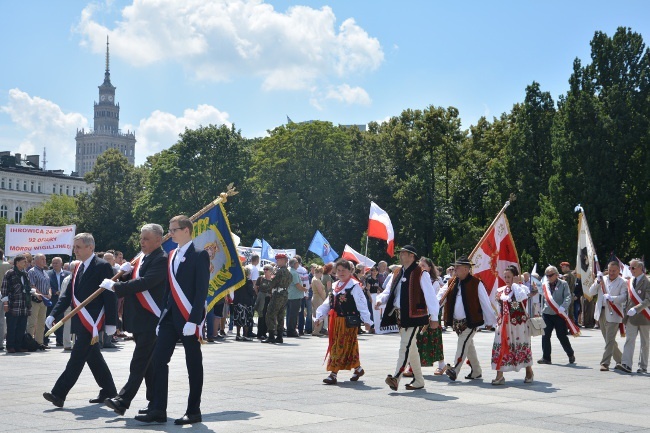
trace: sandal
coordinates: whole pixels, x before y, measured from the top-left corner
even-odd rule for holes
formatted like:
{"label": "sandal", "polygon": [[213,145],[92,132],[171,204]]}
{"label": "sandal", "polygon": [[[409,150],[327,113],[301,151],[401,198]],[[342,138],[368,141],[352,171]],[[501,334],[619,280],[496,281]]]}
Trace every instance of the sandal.
{"label": "sandal", "polygon": [[359,378],[365,374],[365,372],[362,367],[358,367],[358,368],[354,370],[352,377],[351,376],[350,381],[358,381]]}
{"label": "sandal", "polygon": [[444,374],[447,369],[447,365],[446,365],[442,368],[436,368],[435,372],[434,370],[434,375],[439,376]]}

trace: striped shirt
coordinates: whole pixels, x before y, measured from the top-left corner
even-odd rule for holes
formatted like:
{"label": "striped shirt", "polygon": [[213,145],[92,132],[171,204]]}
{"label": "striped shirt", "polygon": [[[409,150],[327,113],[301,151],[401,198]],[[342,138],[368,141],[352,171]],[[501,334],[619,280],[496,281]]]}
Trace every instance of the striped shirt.
{"label": "striped shirt", "polygon": [[36,288],[37,292],[45,295],[49,295],[50,285],[50,279],[44,270],[34,265],[28,272],[28,278],[31,286]]}

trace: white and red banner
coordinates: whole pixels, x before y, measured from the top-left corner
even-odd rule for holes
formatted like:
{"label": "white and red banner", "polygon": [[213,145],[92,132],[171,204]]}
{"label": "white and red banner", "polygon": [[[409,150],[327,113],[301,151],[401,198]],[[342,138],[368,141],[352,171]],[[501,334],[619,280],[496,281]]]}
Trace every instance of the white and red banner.
{"label": "white and red banner", "polygon": [[[580,212],[578,219],[578,241],[576,263],[576,272],[581,280],[583,287],[590,287],[594,284],[595,268],[595,248],[590,233],[584,211],[579,204],[575,209]],[[585,291],[584,295],[586,299],[590,301],[591,297]]]}
{"label": "white and red banner", "polygon": [[394,230],[389,215],[375,203],[371,202],[370,212],[369,217],[368,232],[367,236],[388,241],[387,252],[392,258],[394,255]]}
{"label": "white and red banner", "polygon": [[362,255],[356,251],[346,244],[343,252],[341,257],[347,260],[354,262],[358,264],[363,264],[366,268],[370,268],[374,266],[376,262],[375,262],[367,257]]}
{"label": "white and red banner", "polygon": [[473,275],[480,278],[489,294],[494,290],[506,284],[503,278],[503,273],[507,266],[514,265],[520,270],[518,257],[514,242],[511,233],[506,215],[503,212],[495,221],[486,233],[473,253],[469,258],[474,264],[473,269]]}
{"label": "white and red banner", "polygon": [[41,226],[19,225],[7,224],[5,235],[5,255],[11,257],[28,252],[32,254],[62,254],[71,255],[73,247],[73,240],[76,230],[76,225],[58,227],[54,226]]}

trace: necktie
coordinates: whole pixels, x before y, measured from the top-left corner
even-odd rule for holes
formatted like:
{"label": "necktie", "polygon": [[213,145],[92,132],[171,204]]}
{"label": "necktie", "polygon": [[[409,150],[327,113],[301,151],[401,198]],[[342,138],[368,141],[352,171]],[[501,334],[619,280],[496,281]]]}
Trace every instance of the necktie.
{"label": "necktie", "polygon": [[178,258],[179,252],[180,251],[176,250],[174,256],[173,263],[173,267],[174,275],[176,275],[178,269],[179,263]]}
{"label": "necktie", "polygon": [[75,280],[74,290],[76,291],[78,288],[84,272],[85,267],[83,262],[79,266]]}
{"label": "necktie", "polygon": [[636,288],[637,280],[636,276],[633,280],[633,288]]}

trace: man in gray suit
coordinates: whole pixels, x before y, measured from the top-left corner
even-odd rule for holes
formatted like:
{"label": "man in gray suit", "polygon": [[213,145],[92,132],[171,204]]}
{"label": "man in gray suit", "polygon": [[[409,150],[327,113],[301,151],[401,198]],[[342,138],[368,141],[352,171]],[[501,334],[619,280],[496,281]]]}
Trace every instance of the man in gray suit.
{"label": "man in gray suit", "polygon": [[639,368],[636,373],[647,373],[649,349],[650,321],[650,282],[645,275],[645,267],[642,261],[638,259],[634,259],[630,261],[630,267],[633,277],[632,281],[628,283],[627,289],[629,294],[626,307],[626,331],[627,335],[622,358],[622,364],[619,369],[631,374],[632,362],[637,334],[640,336],[641,344],[639,358]]}
{"label": "man in gray suit", "polygon": [[[598,272],[597,279],[588,290],[590,296],[598,295],[594,317],[598,323],[605,342],[605,348],[601,362],[600,371],[609,371],[609,364],[613,356],[615,363],[618,370],[622,361],[622,354],[616,341],[616,335],[623,320],[625,304],[627,300],[627,289],[625,281],[620,276],[620,265],[616,260],[609,263],[607,271],[608,277],[604,278],[603,272]],[[602,284],[605,287],[604,294],[602,288]]]}
{"label": "man in gray suit", "polygon": [[[540,364],[551,364],[551,336],[554,329],[556,331],[556,335],[569,359],[570,364],[575,363],[575,356],[567,335],[568,328],[565,320],[562,316],[558,315],[548,302],[545,302],[545,306],[542,311],[542,316],[546,325],[542,339],[542,343],[543,357],[537,361]],[[559,307],[559,311],[568,314],[568,308],[572,299],[572,295],[567,282],[559,279],[559,272],[555,266],[548,266],[545,271],[549,291],[553,300]]]}

